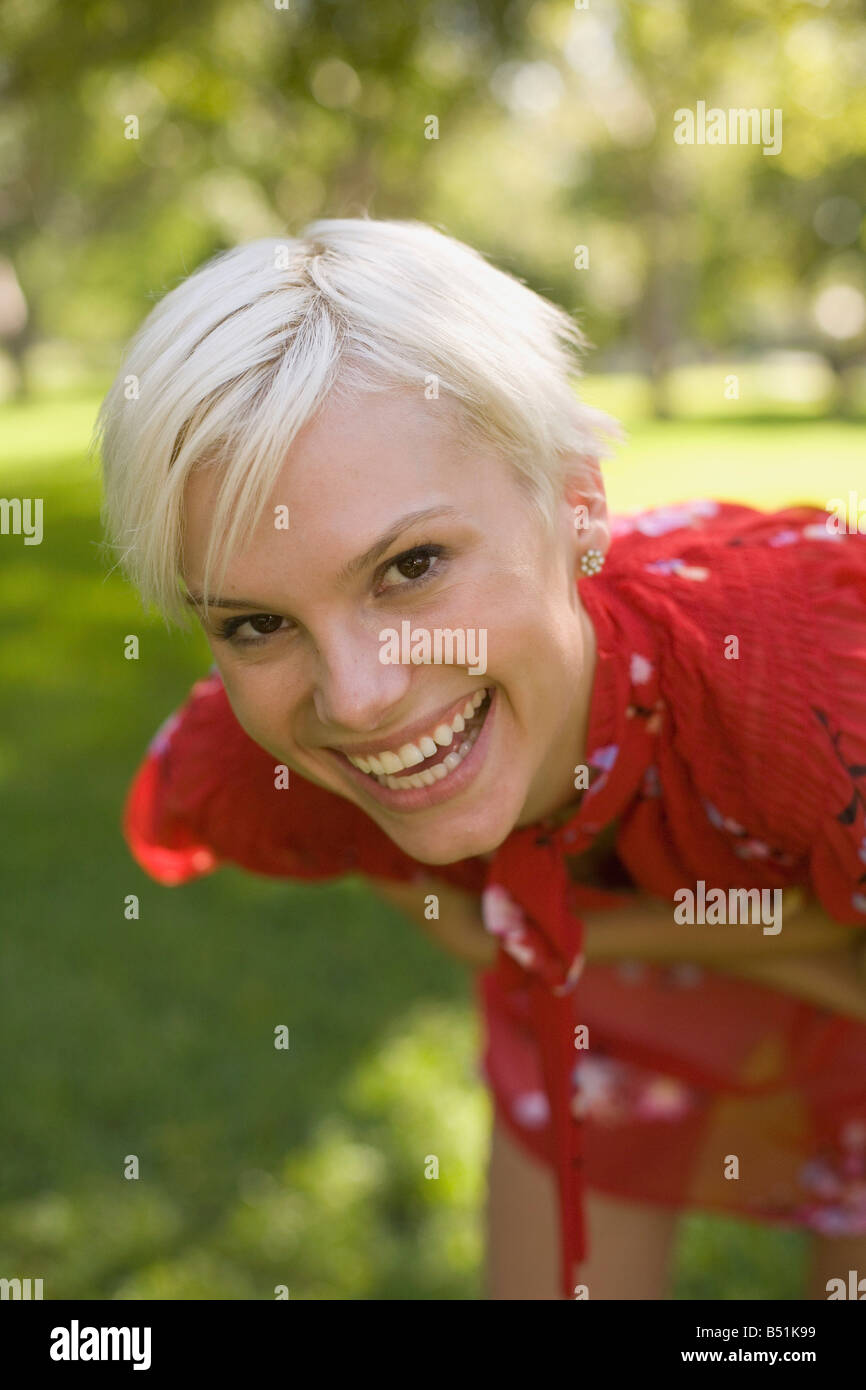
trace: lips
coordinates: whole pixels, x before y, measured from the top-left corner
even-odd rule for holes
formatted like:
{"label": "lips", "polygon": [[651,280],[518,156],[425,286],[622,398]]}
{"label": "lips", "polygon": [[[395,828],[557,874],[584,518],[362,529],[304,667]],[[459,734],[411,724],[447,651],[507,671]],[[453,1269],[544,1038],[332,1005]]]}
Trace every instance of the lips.
{"label": "lips", "polygon": [[[404,771],[398,775],[376,775],[373,771],[369,774],[378,784],[396,790],[411,788],[429,787],[453,773],[470,753],[485,721],[489,707],[489,697],[486,692],[482,692],[477,709],[473,709],[467,721],[458,715],[455,720],[461,725],[459,733],[446,726],[439,740],[440,744],[429,757],[423,758],[420,764],[411,763],[411,771]],[[448,744],[444,740],[444,735],[451,735]]]}
{"label": "lips", "polygon": [[443,759],[442,749],[459,749],[460,744],[453,741],[470,728],[490,695],[483,686],[449,707],[443,715],[435,716],[392,738],[390,746],[372,745],[336,750],[364,774],[380,778],[402,774],[411,769],[420,772],[439,764]]}
{"label": "lips", "polygon": [[364,773],[350,762],[345,753],[332,749],[332,755],[340,760],[345,774],[365,795],[389,811],[403,813],[419,812],[433,808],[458,796],[476,779],[485,763],[491,739],[491,727],[495,721],[498,691],[493,687],[482,693],[482,701],[461,735],[454,739],[451,746],[438,749],[438,758],[425,759],[410,770],[404,770],[401,775]]}

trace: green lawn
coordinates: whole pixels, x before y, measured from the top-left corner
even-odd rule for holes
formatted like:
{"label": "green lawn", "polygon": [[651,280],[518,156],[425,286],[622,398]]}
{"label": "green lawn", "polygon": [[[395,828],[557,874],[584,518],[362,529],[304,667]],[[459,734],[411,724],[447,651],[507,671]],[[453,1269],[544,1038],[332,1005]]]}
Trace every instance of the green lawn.
{"label": "green lawn", "polygon": [[[46,1298],[272,1298],[279,1283],[295,1298],[473,1299],[479,1297],[480,1223],[488,1102],[475,1073],[476,1032],[468,976],[354,882],[307,888],[226,871],[181,889],[160,889],[133,865],[120,835],[118,815],[127,783],[154,729],[210,663],[202,638],[179,638],[145,616],[117,573],[107,577],[99,545],[97,478],[85,454],[96,401],[71,398],[0,409],[4,495],[45,498],[45,537],[40,548],[0,537],[0,584],[6,636],[0,650],[3,891],[6,922],[0,980],[5,1072],[0,1108],[4,1148],[0,1194],[0,1275],[44,1278]],[[710,494],[760,501],[825,500],[863,481],[865,425],[819,420],[738,420],[720,415],[663,424],[632,419],[631,443],[609,469],[610,495],[617,508]],[[695,1215],[686,1221],[678,1262],[676,1296],[723,1299],[797,1297],[804,1244],[800,1235]],[[588,382],[586,397],[615,408],[621,382]],[[141,637],[141,660],[123,660],[123,638],[132,631]],[[279,1023],[290,1028],[290,1050],[275,1051],[272,1032]],[[126,894],[140,895],[140,921],[124,920]],[[140,1161],[138,1182],[123,1177],[128,1154]],[[439,1180],[424,1179],[428,1154],[439,1157]]]}

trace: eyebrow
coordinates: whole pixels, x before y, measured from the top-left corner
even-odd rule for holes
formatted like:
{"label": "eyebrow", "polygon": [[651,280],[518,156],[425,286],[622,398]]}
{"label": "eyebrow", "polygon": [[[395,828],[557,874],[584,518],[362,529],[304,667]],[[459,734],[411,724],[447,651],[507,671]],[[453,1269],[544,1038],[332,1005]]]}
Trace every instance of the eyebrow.
{"label": "eyebrow", "polygon": [[[406,514],[397,520],[391,528],[364,552],[347,563],[338,573],[338,583],[343,585],[376,562],[381,556],[387,552],[405,530],[424,521],[449,516],[454,517],[458,515],[458,510],[450,505],[417,510]],[[208,607],[249,610],[261,613],[271,611],[268,605],[242,598],[213,597],[208,600]],[[198,607],[204,606],[204,596],[190,592],[185,599],[187,604]]]}
{"label": "eyebrow", "polygon": [[396,521],[392,527],[364,553],[350,561],[341,570],[338,576],[338,583],[344,584],[356,576],[360,572],[368,568],[390,549],[403,532],[411,526],[435,517],[452,516],[458,515],[457,509],[451,506],[442,506],[423,509],[408,513]]}

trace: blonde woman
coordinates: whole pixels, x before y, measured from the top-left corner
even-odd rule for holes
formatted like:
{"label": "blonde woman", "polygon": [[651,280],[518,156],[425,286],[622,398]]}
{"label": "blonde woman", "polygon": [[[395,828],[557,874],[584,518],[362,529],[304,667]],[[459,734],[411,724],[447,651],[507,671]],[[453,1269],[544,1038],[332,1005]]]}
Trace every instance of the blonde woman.
{"label": "blonde woman", "polygon": [[132,854],[161,883],[181,883],[230,861],[257,873],[309,879],[357,872],[475,968],[486,1033],[484,1064],[496,1104],[490,1175],[489,1295],[501,1299],[663,1297],[677,1212],[693,1207],[801,1227],[814,1235],[813,1295],[826,1298],[826,1280],[866,1261],[866,1003],[853,948],[866,921],[866,543],[809,506],[769,514],[708,500],[612,521],[599,468],[616,423],[581,403],[572,386],[583,338],[570,317],[462,244],[423,224],[352,219],[317,222],[296,239],[258,241],[218,257],[168,294],[143,323],[105,403],[101,421],[107,532],[131,581],[168,619],[200,621],[216,664],[156,736],[130,790],[124,822]]}

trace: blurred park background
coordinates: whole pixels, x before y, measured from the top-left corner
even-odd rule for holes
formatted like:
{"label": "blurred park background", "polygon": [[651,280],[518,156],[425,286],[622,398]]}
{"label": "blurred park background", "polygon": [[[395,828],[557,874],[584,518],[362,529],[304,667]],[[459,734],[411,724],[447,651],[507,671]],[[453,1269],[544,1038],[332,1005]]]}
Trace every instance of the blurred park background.
{"label": "blurred park background", "polygon": [[[477,1038],[469,976],[352,880],[312,888],[253,878],[230,869],[181,889],[158,888],[132,864],[118,829],[122,798],[151,733],[211,663],[203,639],[174,636],[142,609],[100,550],[98,469],[87,448],[100,396],[117,368],[123,342],[160,295],[214,252],[260,235],[296,233],[315,216],[413,217],[441,225],[576,314],[592,344],[581,393],[621,417],[630,435],[606,473],[617,510],[708,494],[767,505],[842,497],[866,486],[866,19],[860,0],[658,0],[654,3],[548,0],[375,0],[215,0],[128,6],[117,0],[7,0],[0,14],[0,441],[3,495],[44,498],[46,532],[39,548],[0,536],[3,904],[0,1276],[43,1277],[46,1298],[271,1298],[278,1283],[297,1299],[479,1298],[488,1102],[476,1073]],[[795,1298],[801,1295],[805,1242],[799,1234],[696,1213],[685,1219],[674,1284],[676,1298]],[[677,145],[673,112],[697,104],[783,111],[783,147]],[[123,660],[125,633],[141,634],[141,660]],[[141,896],[141,920],[123,919],[126,894]],[[291,1028],[289,1052],[273,1050],[275,1024]],[[122,1178],[128,1153],[140,1156],[140,1181]],[[440,1180],[424,1180],[425,1155],[439,1156]]]}

